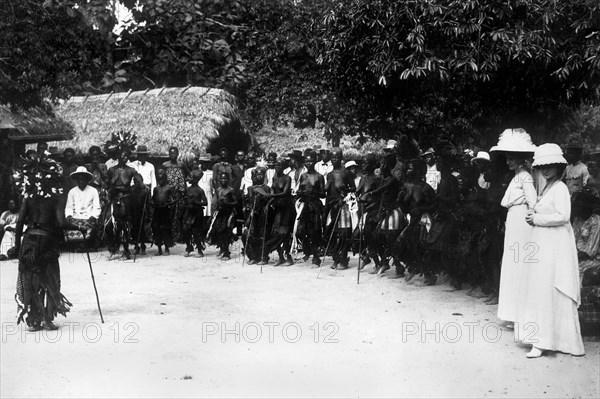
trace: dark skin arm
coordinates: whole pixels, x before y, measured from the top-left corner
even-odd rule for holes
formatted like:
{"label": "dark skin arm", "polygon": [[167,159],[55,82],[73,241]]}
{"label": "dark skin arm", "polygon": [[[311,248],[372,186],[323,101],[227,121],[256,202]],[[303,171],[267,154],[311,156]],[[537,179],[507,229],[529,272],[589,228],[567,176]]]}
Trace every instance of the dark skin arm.
{"label": "dark skin arm", "polygon": [[196,198],[195,200],[195,204],[204,207],[206,207],[208,203],[207,198],[203,189],[200,189],[200,193],[199,194]]}

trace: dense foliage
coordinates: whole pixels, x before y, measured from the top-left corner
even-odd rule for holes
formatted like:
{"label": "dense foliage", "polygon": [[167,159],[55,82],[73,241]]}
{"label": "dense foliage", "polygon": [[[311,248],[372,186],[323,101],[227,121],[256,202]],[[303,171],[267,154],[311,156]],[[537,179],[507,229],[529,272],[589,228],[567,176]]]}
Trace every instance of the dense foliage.
{"label": "dense foliage", "polygon": [[489,126],[490,120],[506,123],[510,114],[522,120],[525,115],[545,119],[551,110],[562,110],[566,107],[599,98],[600,68],[600,2],[593,0],[579,0],[564,2],[549,0],[454,0],[450,1],[428,0],[395,1],[391,0],[330,1],[322,18],[314,23],[317,40],[313,53],[345,96],[361,100],[361,105],[374,120],[390,119],[397,129],[436,136],[441,132],[458,134],[477,127],[479,119]]}
{"label": "dense foliage", "polygon": [[[225,88],[239,97],[246,125],[252,130],[285,124],[300,128],[322,126],[327,138],[335,142],[344,134],[367,138],[386,138],[402,133],[411,133],[427,146],[441,134],[466,142],[485,139],[488,132],[495,137],[502,127],[517,125],[541,132],[558,133],[556,127],[583,104],[596,104],[600,97],[600,1],[591,0],[265,0],[6,0],[0,9],[2,41],[0,60],[0,102],[32,104],[44,97],[63,98],[69,95],[171,86],[198,85]],[[117,36],[113,32],[116,3],[129,7],[133,19]]]}
{"label": "dense foliage", "polygon": [[7,103],[14,107],[26,107],[43,105],[42,99],[54,100],[67,97],[99,82],[107,68],[106,59],[106,41],[100,30],[94,29],[82,12],[82,8],[76,9],[67,2],[35,0],[3,0],[0,4],[0,103]]}

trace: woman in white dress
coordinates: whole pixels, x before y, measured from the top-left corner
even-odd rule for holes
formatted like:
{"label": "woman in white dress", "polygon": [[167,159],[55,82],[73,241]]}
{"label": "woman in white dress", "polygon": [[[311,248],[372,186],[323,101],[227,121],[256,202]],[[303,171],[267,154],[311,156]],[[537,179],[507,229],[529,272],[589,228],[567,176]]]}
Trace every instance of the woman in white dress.
{"label": "woman in white dress", "polygon": [[571,201],[568,188],[560,179],[567,163],[558,144],[543,144],[536,150],[533,166],[540,170],[547,183],[535,206],[525,220],[532,226],[531,243],[535,245],[535,252],[523,265],[522,298],[517,309],[517,317],[515,321],[515,337],[517,341],[533,345],[526,357],[533,358],[541,356],[544,350],[557,351],[583,356],[584,352],[577,309],[580,303],[579,273],[577,251],[573,229],[570,223]]}
{"label": "woman in white dress", "polygon": [[498,305],[498,317],[507,322],[507,326],[511,328],[516,316],[516,310],[520,301],[520,294],[522,265],[526,255],[527,245],[530,240],[531,228],[525,221],[528,210],[533,208],[537,196],[532,177],[527,171],[525,162],[534,152],[535,148],[528,133],[522,129],[506,129],[500,136],[497,146],[492,147],[490,151],[495,152],[500,151],[504,153],[508,167],[514,174],[502,200],[501,205],[508,209],[505,227],[504,250],[502,259]]}

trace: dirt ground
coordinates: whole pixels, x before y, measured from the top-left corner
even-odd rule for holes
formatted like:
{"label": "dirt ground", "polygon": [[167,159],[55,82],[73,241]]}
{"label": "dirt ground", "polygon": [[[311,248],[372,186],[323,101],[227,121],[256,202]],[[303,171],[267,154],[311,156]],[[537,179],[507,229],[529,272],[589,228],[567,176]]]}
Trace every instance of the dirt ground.
{"label": "dirt ground", "polygon": [[208,258],[183,257],[181,244],[168,256],[144,256],[132,261],[106,261],[106,252],[91,254],[104,320],[101,324],[85,254],[64,254],[61,258],[63,293],[74,305],[67,318],[60,316],[56,321],[62,328],[56,332],[25,333],[25,328],[16,325],[15,285],[17,273],[17,261],[0,262],[2,340],[0,346],[0,393],[2,397],[414,397],[598,397],[600,393],[600,344],[597,338],[584,338],[586,355],[582,357],[554,353],[535,360],[525,358],[528,348],[515,344],[512,331],[499,328],[495,307],[459,292],[449,292],[447,283],[426,288],[417,277],[409,283],[362,273],[359,286],[356,282],[356,257],[347,271],[331,271],[329,259],[320,271],[303,262],[290,267],[260,266],[243,264],[239,258],[224,262],[216,259],[214,250],[207,251]]}

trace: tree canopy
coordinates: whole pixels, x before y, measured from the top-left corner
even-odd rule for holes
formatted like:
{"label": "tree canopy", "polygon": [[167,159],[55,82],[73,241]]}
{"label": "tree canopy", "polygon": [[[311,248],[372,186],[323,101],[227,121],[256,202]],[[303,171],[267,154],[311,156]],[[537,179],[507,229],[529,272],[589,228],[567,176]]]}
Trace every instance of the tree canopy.
{"label": "tree canopy", "polygon": [[[441,134],[467,142],[512,123],[552,126],[582,104],[596,104],[600,98],[600,2],[593,0],[359,0],[6,0],[1,7],[0,30],[0,102],[25,106],[37,103],[43,98],[58,99],[72,95],[173,86],[197,85],[223,88],[239,96],[246,125],[254,131],[264,125],[291,124],[300,128],[322,122],[327,136],[335,142],[344,133],[362,138],[385,138],[408,132],[427,145]],[[133,20],[117,35],[113,32],[117,2],[131,10]]]}

